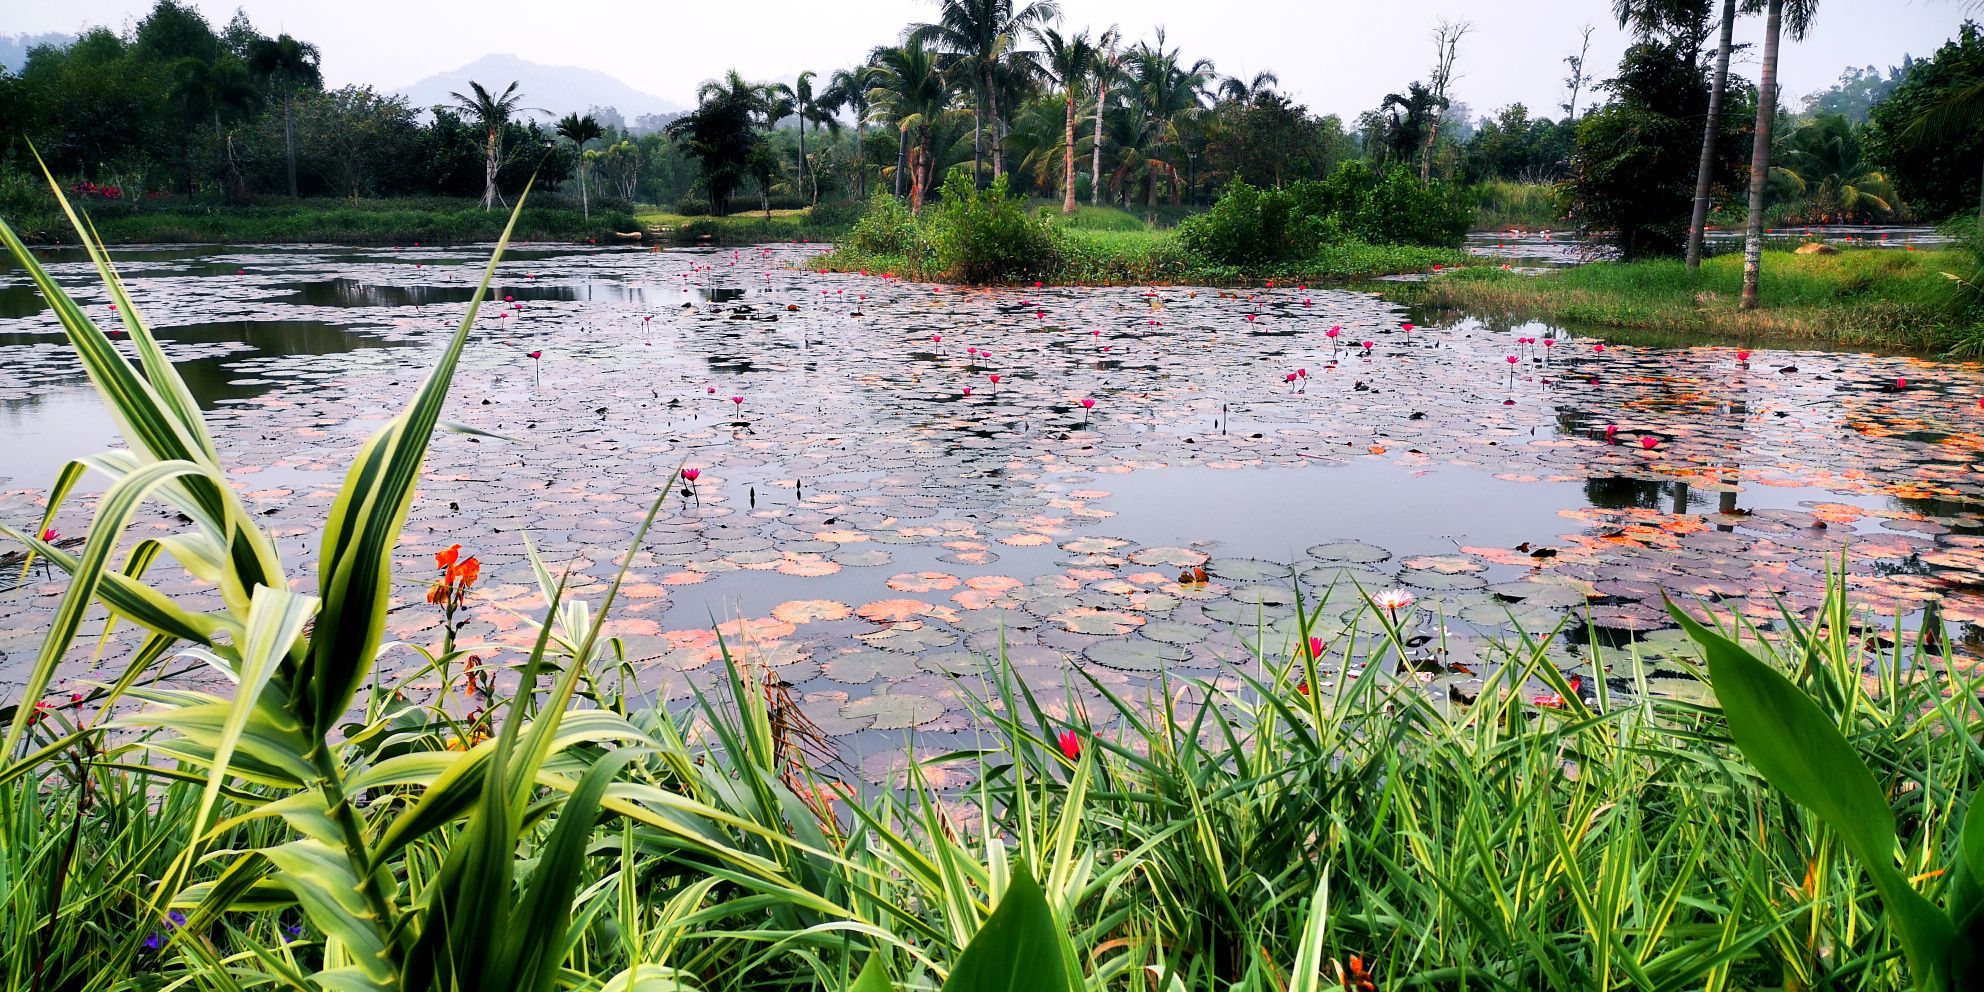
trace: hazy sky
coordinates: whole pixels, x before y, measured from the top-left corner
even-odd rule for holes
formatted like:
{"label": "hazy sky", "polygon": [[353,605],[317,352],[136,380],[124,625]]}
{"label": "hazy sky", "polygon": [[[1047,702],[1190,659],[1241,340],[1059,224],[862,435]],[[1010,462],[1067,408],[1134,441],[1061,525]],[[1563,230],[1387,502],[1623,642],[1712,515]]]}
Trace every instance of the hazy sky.
{"label": "hazy sky", "polygon": [[[688,103],[697,83],[734,66],[750,78],[777,78],[850,64],[873,45],[892,40],[904,23],[931,16],[930,0],[739,0],[727,3],[612,0],[588,3],[424,0],[194,0],[218,28],[241,6],[265,32],[284,30],[321,46],[326,81],[395,88],[491,53],[511,53],[534,62],[592,67],[673,102]],[[1563,100],[1564,57],[1575,49],[1582,24],[1595,24],[1591,65],[1609,76],[1626,41],[1609,16],[1610,0],[1325,0],[1270,2],[1265,0],[1063,0],[1064,20],[1073,27],[1119,24],[1133,40],[1161,25],[1190,58],[1210,57],[1223,74],[1249,76],[1263,68],[1276,70],[1286,90],[1316,111],[1352,117],[1424,73],[1431,60],[1430,29],[1441,16],[1475,24],[1461,51],[1455,96],[1482,113],[1519,100],[1536,109],[1553,108]],[[1825,0],[1811,36],[1786,48],[1781,72],[1791,101],[1829,84],[1845,65],[1888,65],[1937,48],[1979,4],[1960,0]],[[149,0],[0,0],[0,32],[76,31],[94,23],[124,27],[150,7]],[[1738,42],[1761,39],[1762,18],[1739,20]],[[1738,70],[1754,78],[1753,54]]]}

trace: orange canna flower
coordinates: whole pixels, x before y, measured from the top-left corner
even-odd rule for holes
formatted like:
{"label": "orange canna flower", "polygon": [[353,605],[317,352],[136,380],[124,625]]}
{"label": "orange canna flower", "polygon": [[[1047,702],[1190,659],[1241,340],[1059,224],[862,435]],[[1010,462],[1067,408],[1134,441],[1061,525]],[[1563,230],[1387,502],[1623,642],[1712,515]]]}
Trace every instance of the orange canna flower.
{"label": "orange canna flower", "polygon": [[458,559],[461,551],[461,544],[455,544],[442,551],[435,554],[435,559],[438,567],[445,570],[454,565]]}
{"label": "orange canna flower", "polygon": [[449,581],[456,586],[465,593],[478,579],[480,566],[478,558],[471,556],[449,569]]}

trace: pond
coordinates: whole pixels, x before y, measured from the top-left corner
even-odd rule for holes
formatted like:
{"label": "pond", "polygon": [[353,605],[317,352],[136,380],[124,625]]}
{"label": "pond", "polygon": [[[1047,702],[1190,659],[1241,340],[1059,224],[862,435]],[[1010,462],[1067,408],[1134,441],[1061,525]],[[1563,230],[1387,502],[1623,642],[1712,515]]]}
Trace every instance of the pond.
{"label": "pond", "polygon": [[[1338,639],[1363,590],[1409,589],[1432,681],[1466,691],[1522,629],[1550,633],[1552,660],[1574,670],[1592,641],[1637,649],[1655,663],[1655,690],[1693,695],[1660,595],[1766,623],[1814,608],[1843,550],[1856,601],[1913,629],[1931,601],[1963,644],[1984,612],[1983,368],[1904,356],[1637,346],[1458,317],[1431,326],[1369,294],[1314,288],[963,289],[804,269],[811,245],[727,250],[523,249],[506,262],[479,321],[445,417],[502,437],[439,433],[401,546],[392,637],[434,640],[439,618],[422,600],[436,550],[457,542],[487,564],[463,637],[518,647],[539,604],[522,537],[596,602],[649,503],[680,464],[702,470],[693,492],[671,495],[611,622],[650,691],[675,700],[715,674],[720,645],[780,672],[813,720],[883,771],[895,758],[878,733],[916,729],[918,746],[945,747],[972,734],[960,697],[998,648],[1056,710],[1095,697],[1095,684],[1136,692],[1157,672],[1213,677],[1257,648],[1285,659],[1295,638],[1294,589],[1324,608],[1317,634]],[[298,574],[309,564],[342,470],[366,435],[405,404],[473,294],[482,248],[296,246],[119,251],[131,287],[210,415],[224,460]],[[0,274],[0,515],[25,527],[64,458],[110,446],[116,435],[52,319],[12,269]],[[19,685],[62,582],[40,574],[0,599],[0,684]],[[51,254],[52,271],[92,310],[110,316],[86,262]],[[79,647],[68,680],[103,678],[137,639],[120,627],[100,660]],[[151,537],[178,526],[170,512],[148,508],[134,530]],[[201,595],[190,577],[157,576],[168,591]],[[87,501],[56,525],[83,534]]]}

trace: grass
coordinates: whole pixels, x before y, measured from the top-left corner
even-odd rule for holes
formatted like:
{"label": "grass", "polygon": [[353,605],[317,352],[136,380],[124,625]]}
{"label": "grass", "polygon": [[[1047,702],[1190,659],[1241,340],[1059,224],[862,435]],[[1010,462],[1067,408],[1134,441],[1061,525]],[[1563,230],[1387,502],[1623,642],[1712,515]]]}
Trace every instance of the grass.
{"label": "grass", "polygon": [[1474,186],[1478,209],[1471,229],[1478,231],[1500,231],[1516,228],[1532,230],[1562,226],[1562,220],[1555,186],[1551,184],[1489,181]]}
{"label": "grass", "polygon": [[[327,514],[319,584],[286,574],[257,518],[242,507],[197,409],[102,255],[96,257],[144,376],[2,223],[0,239],[46,295],[88,374],[124,426],[129,451],[91,462],[111,478],[79,554],[5,530],[71,579],[0,741],[0,921],[8,986],[55,990],[190,988],[829,990],[997,988],[1221,992],[1417,989],[1974,989],[1984,896],[1970,867],[1984,848],[1984,817],[1969,815],[1984,766],[1979,686],[1941,637],[1871,637],[1836,575],[1823,610],[1759,628],[1736,618],[1696,631],[1722,704],[1655,697],[1638,655],[1545,632],[1508,637],[1472,700],[1427,693],[1404,659],[1440,627],[1378,608],[1360,590],[1333,586],[1296,599],[1301,628],[1209,680],[1164,680],[1132,699],[1095,684],[1102,706],[1037,695],[996,658],[971,681],[978,745],[917,763],[889,784],[837,783],[796,760],[789,697],[728,653],[718,681],[685,710],[657,709],[605,631],[621,578],[594,604],[570,602],[560,575],[533,555],[543,602],[530,652],[468,682],[468,645],[382,646],[392,557],[474,307],[407,408],[372,435]],[[90,609],[154,632],[121,678],[84,699],[41,702]],[[179,507],[189,522],[168,541],[140,545],[212,579],[219,595],[181,604],[113,560],[140,506]],[[225,675],[220,694],[174,688],[158,666],[181,649]],[[382,649],[416,652],[407,676],[386,683],[375,666]],[[1596,691],[1581,697],[1558,664],[1568,652]],[[67,500],[81,460],[58,480],[49,515]],[[620,571],[641,552],[641,523]]]}
{"label": "grass", "polygon": [[658,237],[682,243],[712,242],[734,244],[831,240],[847,231],[853,218],[836,216],[834,212],[805,209],[773,209],[768,220],[764,211],[743,210],[721,217],[711,215],[691,216],[668,211],[642,211],[634,216],[641,228]]}
{"label": "grass", "polygon": [[1836,255],[1797,255],[1785,250],[1764,253],[1759,308],[1739,310],[1743,262],[1739,253],[1714,256],[1691,274],[1679,260],[1592,263],[1536,276],[1477,266],[1419,284],[1384,286],[1380,291],[1395,299],[1491,316],[1541,320],[1585,327],[1657,330],[1700,339],[1760,339],[1837,347],[1869,347],[1929,353],[1974,348],[1984,329],[1984,305],[1945,274],[1974,272],[1977,261],[1963,250],[1848,249]]}
{"label": "grass", "polygon": [[[507,209],[484,211],[478,202],[446,198],[359,200],[328,198],[293,201],[272,198],[241,206],[199,205],[171,199],[139,205],[98,202],[89,205],[90,217],[103,241],[114,244],[175,243],[262,243],[449,244],[493,242],[500,236],[510,218]],[[576,205],[532,208],[518,216],[514,236],[520,240],[613,242],[614,232],[638,230],[633,216],[623,211],[594,209],[588,220]],[[10,219],[27,240],[44,243],[72,240],[59,210],[17,212]]]}
{"label": "grass", "polygon": [[1035,200],[1030,202],[1034,213],[1053,220],[1072,230],[1105,231],[1142,231],[1171,228],[1187,217],[1202,212],[1203,208],[1161,204],[1149,212],[1141,207],[1124,207],[1112,205],[1092,205],[1079,201],[1074,214],[1062,214],[1060,201]]}
{"label": "grass", "polygon": [[[1146,228],[1125,229],[1059,228],[1057,223],[1056,250],[1028,273],[1047,284],[1104,286],[1137,284],[1244,285],[1267,281],[1327,283],[1470,264],[1470,258],[1463,251],[1413,246],[1375,245],[1351,239],[1332,244],[1308,259],[1247,268],[1214,264],[1187,250],[1172,231]],[[954,273],[930,250],[912,253],[864,253],[843,242],[807,264],[833,271],[892,272],[903,277],[927,281],[957,281]]]}

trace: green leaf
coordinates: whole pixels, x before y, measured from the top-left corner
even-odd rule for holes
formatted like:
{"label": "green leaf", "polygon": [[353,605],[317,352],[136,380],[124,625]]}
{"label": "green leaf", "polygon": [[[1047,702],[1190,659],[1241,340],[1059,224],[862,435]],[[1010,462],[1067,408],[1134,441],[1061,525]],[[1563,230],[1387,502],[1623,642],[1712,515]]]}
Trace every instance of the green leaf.
{"label": "green leaf", "polygon": [[1307,919],[1297,950],[1295,963],[1292,968],[1289,992],[1321,992],[1325,987],[1322,975],[1323,943],[1327,927],[1329,895],[1328,891],[1329,873],[1326,869],[1321,875],[1310,903]]}
{"label": "green leaf", "polygon": [[1950,919],[1911,886],[1895,866],[1896,835],[1894,814],[1869,768],[1818,705],[1781,673],[1738,644],[1698,623],[1669,601],[1669,613],[1704,650],[1712,686],[1736,745],[1771,785],[1820,816],[1868,871],[1890,914],[1889,921],[1901,941],[1918,988],[1943,989],[1955,932]]}
{"label": "green leaf", "polygon": [[873,953],[869,958],[853,984],[847,988],[846,992],[894,992],[894,987],[889,978],[880,953]]}
{"label": "green leaf", "polygon": [[1006,891],[994,911],[961,953],[942,988],[942,992],[1069,992],[1080,987],[1066,967],[1072,955],[1069,938],[1053,914],[1042,889],[1025,869],[1015,869]]}
{"label": "green leaf", "polygon": [[358,688],[365,682],[378,648],[390,599],[391,558],[409,512],[427,450],[479,308],[529,194],[529,185],[520,197],[488,263],[469,308],[433,370],[410,406],[368,439],[350,469],[326,523],[319,559],[322,612],[296,686],[298,709],[310,724],[313,737],[323,738],[343,716]]}
{"label": "green leaf", "polygon": [[562,972],[565,938],[573,917],[572,894],[579,883],[600,803],[609,784],[631,760],[646,753],[646,749],[628,748],[609,753],[591,766],[561,807],[558,820],[541,850],[527,890],[505,934],[495,935],[507,960],[505,968],[491,975],[500,987],[535,992],[551,992]]}

